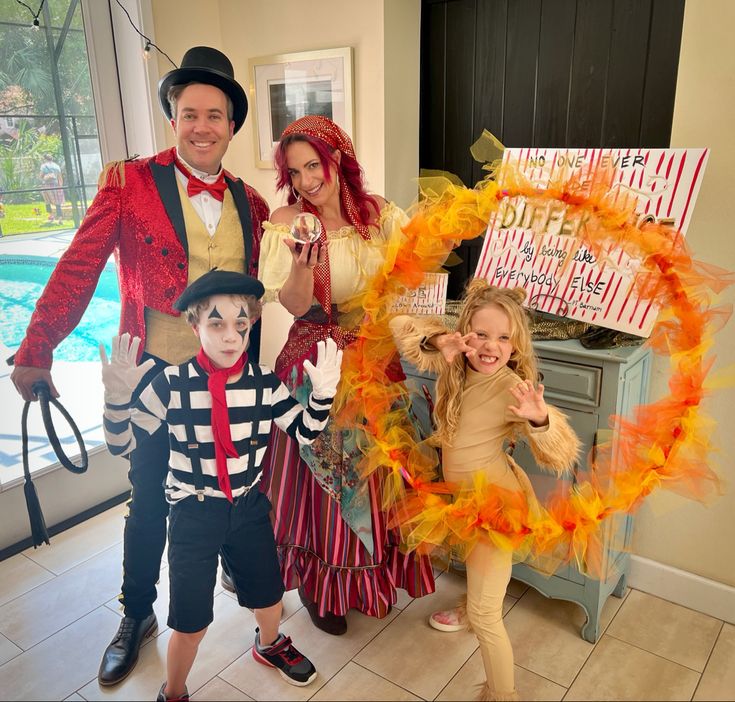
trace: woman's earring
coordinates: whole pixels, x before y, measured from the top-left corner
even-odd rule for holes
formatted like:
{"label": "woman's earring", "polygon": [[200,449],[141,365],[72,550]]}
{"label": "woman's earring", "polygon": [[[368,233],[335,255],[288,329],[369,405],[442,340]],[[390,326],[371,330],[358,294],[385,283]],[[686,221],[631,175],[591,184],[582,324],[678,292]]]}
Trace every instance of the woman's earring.
{"label": "woman's earring", "polygon": [[296,190],[294,186],[293,185],[291,189],[292,191],[293,196],[297,202],[298,201],[302,198],[301,197],[300,193]]}

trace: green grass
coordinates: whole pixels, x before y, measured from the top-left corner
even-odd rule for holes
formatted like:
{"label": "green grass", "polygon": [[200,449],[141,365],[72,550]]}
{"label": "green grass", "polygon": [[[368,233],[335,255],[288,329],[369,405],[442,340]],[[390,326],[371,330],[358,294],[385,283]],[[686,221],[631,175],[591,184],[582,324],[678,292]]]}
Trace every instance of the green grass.
{"label": "green grass", "polygon": [[[72,218],[66,214],[62,223],[57,221],[49,222],[44,202],[40,201],[35,203],[17,204],[2,203],[4,217],[0,215],[0,229],[3,237],[27,233],[53,231],[74,227]],[[69,208],[67,204],[61,207]],[[51,210],[55,213],[55,207]]]}

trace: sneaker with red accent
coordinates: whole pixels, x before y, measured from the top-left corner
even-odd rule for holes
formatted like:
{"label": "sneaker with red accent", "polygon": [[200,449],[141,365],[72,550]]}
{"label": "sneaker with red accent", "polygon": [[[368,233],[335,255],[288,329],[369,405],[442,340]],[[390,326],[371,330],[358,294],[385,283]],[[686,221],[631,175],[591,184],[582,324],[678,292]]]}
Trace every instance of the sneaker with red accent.
{"label": "sneaker with red accent", "polygon": [[162,685],[157,697],[156,702],[189,702],[190,697],[186,688],[184,694],[180,696],[176,697],[166,697],[165,691],[167,683],[165,681]]}
{"label": "sneaker with red accent", "polygon": [[298,686],[306,686],[313,682],[317,675],[317,671],[309,659],[304,656],[294,647],[290,638],[281,633],[273,644],[265,647],[261,646],[260,640],[259,629],[256,629],[255,643],[252,649],[253,658],[260,663],[277,669],[281,675],[288,683]]}
{"label": "sneaker with red accent", "polygon": [[465,611],[463,607],[456,607],[456,608],[434,612],[429,619],[429,623],[432,628],[445,632],[455,632],[469,629]]}

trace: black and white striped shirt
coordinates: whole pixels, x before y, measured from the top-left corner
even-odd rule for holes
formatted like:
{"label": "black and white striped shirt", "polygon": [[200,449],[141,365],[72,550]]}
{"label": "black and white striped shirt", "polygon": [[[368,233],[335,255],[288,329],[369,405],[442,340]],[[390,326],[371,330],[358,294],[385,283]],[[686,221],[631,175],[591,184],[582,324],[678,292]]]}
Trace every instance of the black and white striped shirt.
{"label": "black and white striped shirt", "polygon": [[[194,358],[179,366],[168,366],[145,388],[131,409],[112,409],[106,406],[104,416],[105,438],[110,452],[115,455],[127,455],[165,422],[168,427],[170,449],[169,468],[166,485],[167,500],[172,503],[196,493],[182,408],[181,393],[188,394],[204,480],[204,495],[225,498],[224,493],[218,488],[214,441],[211,423],[212,398],[207,386],[208,376]],[[259,482],[262,474],[261,465],[268,443],[273,423],[301,444],[311,444],[326,425],[333,398],[317,398],[310,394],[306,409],[290,395],[288,389],[270,369],[260,365],[256,371],[248,362],[240,379],[227,384],[226,393],[232,440],[238,454],[238,458],[226,458],[233,497],[245,494]],[[257,440],[253,465],[248,465],[253,434]],[[262,404],[256,407],[256,389],[259,385],[262,391]],[[187,381],[181,376],[184,366],[188,373]]]}

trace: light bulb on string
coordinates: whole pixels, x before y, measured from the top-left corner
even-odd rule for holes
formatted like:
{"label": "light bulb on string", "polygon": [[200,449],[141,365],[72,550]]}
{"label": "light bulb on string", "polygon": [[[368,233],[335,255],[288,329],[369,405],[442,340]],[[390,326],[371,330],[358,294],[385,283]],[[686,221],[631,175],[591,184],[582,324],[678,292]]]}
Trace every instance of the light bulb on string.
{"label": "light bulb on string", "polygon": [[35,32],[40,30],[40,23],[38,17],[34,17],[32,24],[32,28]]}
{"label": "light bulb on string", "polygon": [[150,59],[151,53],[151,41],[147,40],[142,52],[143,58],[146,62]]}

